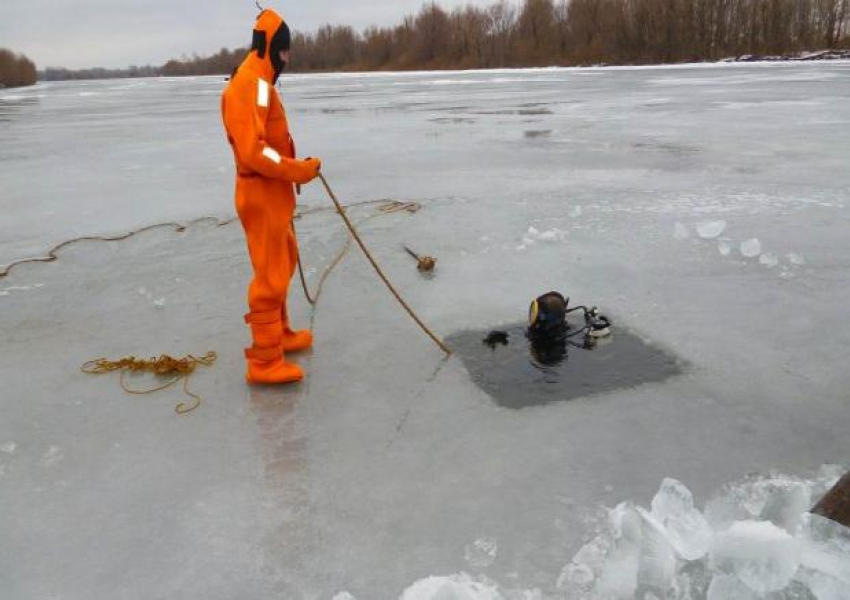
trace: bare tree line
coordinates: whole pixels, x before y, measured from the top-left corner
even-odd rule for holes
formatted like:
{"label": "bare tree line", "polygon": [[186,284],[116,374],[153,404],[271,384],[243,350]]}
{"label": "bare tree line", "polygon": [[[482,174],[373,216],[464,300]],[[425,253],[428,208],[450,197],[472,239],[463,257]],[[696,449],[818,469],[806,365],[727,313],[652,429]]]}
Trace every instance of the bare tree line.
{"label": "bare tree line", "polygon": [[16,54],[10,50],[4,48],[0,48],[0,88],[5,87],[17,87],[31,85],[37,82],[37,73],[35,64],[25,56]]}
{"label": "bare tree line", "polygon": [[39,79],[46,81],[75,80],[132,78],[139,77],[150,77],[162,75],[162,66],[148,66],[134,66],[124,69],[93,68],[73,70],[64,68],[48,67],[39,73]]}
{"label": "bare tree line", "polygon": [[[312,33],[294,32],[292,69],[300,72],[327,71],[485,68],[599,64],[645,64],[711,60],[744,55],[787,55],[807,50],[850,48],[850,0],[522,0],[518,5],[508,0],[499,0],[488,7],[467,6],[448,11],[432,1],[425,3],[417,14],[408,16],[394,27],[370,27],[360,33],[347,25],[327,25]],[[223,48],[214,56],[174,59],[160,67],[134,67],[135,71],[121,71],[119,76],[160,75],[167,76],[229,74],[245,58],[248,48],[230,50]],[[62,76],[61,69],[46,75]]]}
{"label": "bare tree line", "polygon": [[425,4],[417,15],[407,17],[398,26],[387,28],[372,27],[359,34],[348,26],[326,26],[311,34],[296,34],[294,41],[294,66],[303,71],[324,70],[515,67],[607,63],[630,64],[712,60],[730,56],[788,54],[811,49],[850,47],[850,0],[525,0],[518,6],[503,0],[483,9],[471,5],[448,12],[433,2]]}

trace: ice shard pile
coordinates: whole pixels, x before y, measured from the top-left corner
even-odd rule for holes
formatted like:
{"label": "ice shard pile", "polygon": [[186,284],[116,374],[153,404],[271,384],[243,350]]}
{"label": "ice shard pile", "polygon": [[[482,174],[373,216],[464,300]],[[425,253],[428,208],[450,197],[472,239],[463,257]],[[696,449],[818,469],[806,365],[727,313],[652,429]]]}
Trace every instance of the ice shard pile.
{"label": "ice shard pile", "polygon": [[623,502],[609,512],[609,522],[605,533],[584,546],[564,570],[557,586],[569,597],[608,599],[655,598],[693,599],[706,598],[731,600],[746,599],[815,598],[819,600],[838,600],[850,598],[850,529],[808,512],[813,502],[838,481],[839,467],[824,467],[816,480],[801,480],[785,476],[754,479],[728,486],[708,503],[704,511],[695,508],[692,495],[685,485],[673,479],[666,479],[647,510],[631,502]]}

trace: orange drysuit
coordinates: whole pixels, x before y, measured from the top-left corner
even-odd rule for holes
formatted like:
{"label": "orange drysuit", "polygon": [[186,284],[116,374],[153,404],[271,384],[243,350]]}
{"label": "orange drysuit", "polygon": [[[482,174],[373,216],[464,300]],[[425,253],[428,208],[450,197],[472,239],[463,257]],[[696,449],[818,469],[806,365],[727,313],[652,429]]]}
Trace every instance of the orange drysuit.
{"label": "orange drysuit", "polygon": [[294,184],[308,183],[318,175],[321,163],[318,159],[296,160],[294,143],[289,133],[285,111],[274,85],[281,69],[276,40],[285,39],[285,51],[289,45],[289,31],[281,17],[271,9],[260,14],[254,29],[254,43],[250,53],[232,77],[222,97],[221,109],[228,140],[233,150],[237,172],[235,201],[237,213],[243,225],[254,275],[248,290],[249,313],[244,318],[252,329],[253,346],[245,351],[248,366],[246,377],[249,383],[283,383],[301,380],[304,374],[298,366],[285,362],[284,351],[304,349],[312,344],[312,336],[309,331],[294,332],[289,327],[286,308],[287,290],[296,268],[298,249],[292,226],[295,207]]}

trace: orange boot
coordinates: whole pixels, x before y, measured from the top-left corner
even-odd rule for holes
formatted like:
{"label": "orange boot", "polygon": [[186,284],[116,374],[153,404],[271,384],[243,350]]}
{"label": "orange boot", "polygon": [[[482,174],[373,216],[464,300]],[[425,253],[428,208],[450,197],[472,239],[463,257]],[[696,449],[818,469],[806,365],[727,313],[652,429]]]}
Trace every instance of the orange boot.
{"label": "orange boot", "polygon": [[284,304],[281,310],[282,336],[282,346],[284,352],[297,352],[306,350],[312,347],[313,337],[311,330],[294,330],[290,328],[286,305]]}
{"label": "orange boot", "polygon": [[251,326],[253,341],[253,347],[245,351],[247,366],[246,381],[252,384],[280,384],[301,381],[304,376],[304,372],[298,365],[286,362],[283,352],[282,339],[282,325],[280,319],[280,313],[275,311],[260,313],[250,313],[245,316],[245,321]]}

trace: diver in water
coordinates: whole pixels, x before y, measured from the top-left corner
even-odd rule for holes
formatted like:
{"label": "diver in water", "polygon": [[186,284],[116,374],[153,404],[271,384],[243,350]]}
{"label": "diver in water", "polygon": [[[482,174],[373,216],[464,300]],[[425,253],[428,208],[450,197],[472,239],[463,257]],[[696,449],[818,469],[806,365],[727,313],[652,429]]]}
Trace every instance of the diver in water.
{"label": "diver in water", "polygon": [[[569,308],[569,299],[557,292],[552,291],[539,297],[532,302],[529,311],[529,326],[527,330],[531,353],[538,362],[545,365],[560,364],[566,357],[568,344],[584,349],[593,349],[598,339],[611,336],[611,324],[609,319],[599,313],[598,309],[594,307],[589,309],[583,306]],[[566,316],[576,312],[584,312],[584,326],[579,329],[571,329]]]}
{"label": "diver in water", "polygon": [[531,354],[536,361],[543,365],[556,365],[562,363],[567,355],[567,342],[569,326],[566,319],[568,300],[561,294],[553,291],[543,295],[533,301],[529,309],[529,325],[527,332]]}
{"label": "diver in water", "polygon": [[295,208],[295,185],[305,184],[319,176],[321,161],[315,158],[296,159],[295,145],[290,134],[284,106],[274,87],[289,58],[291,36],[289,28],[280,15],[271,10],[263,10],[256,21],[251,49],[247,57],[234,73],[222,97],[221,113],[228,140],[233,150],[236,168],[236,210],[244,229],[254,275],[248,290],[249,311],[244,320],[251,328],[253,344],[245,353],[247,364],[246,380],[250,383],[278,384],[299,381],[305,375],[299,366],[286,361],[284,353],[308,349],[312,344],[312,334],[309,330],[297,331],[291,330],[286,304],[289,284],[297,265],[298,248],[292,225]]}

